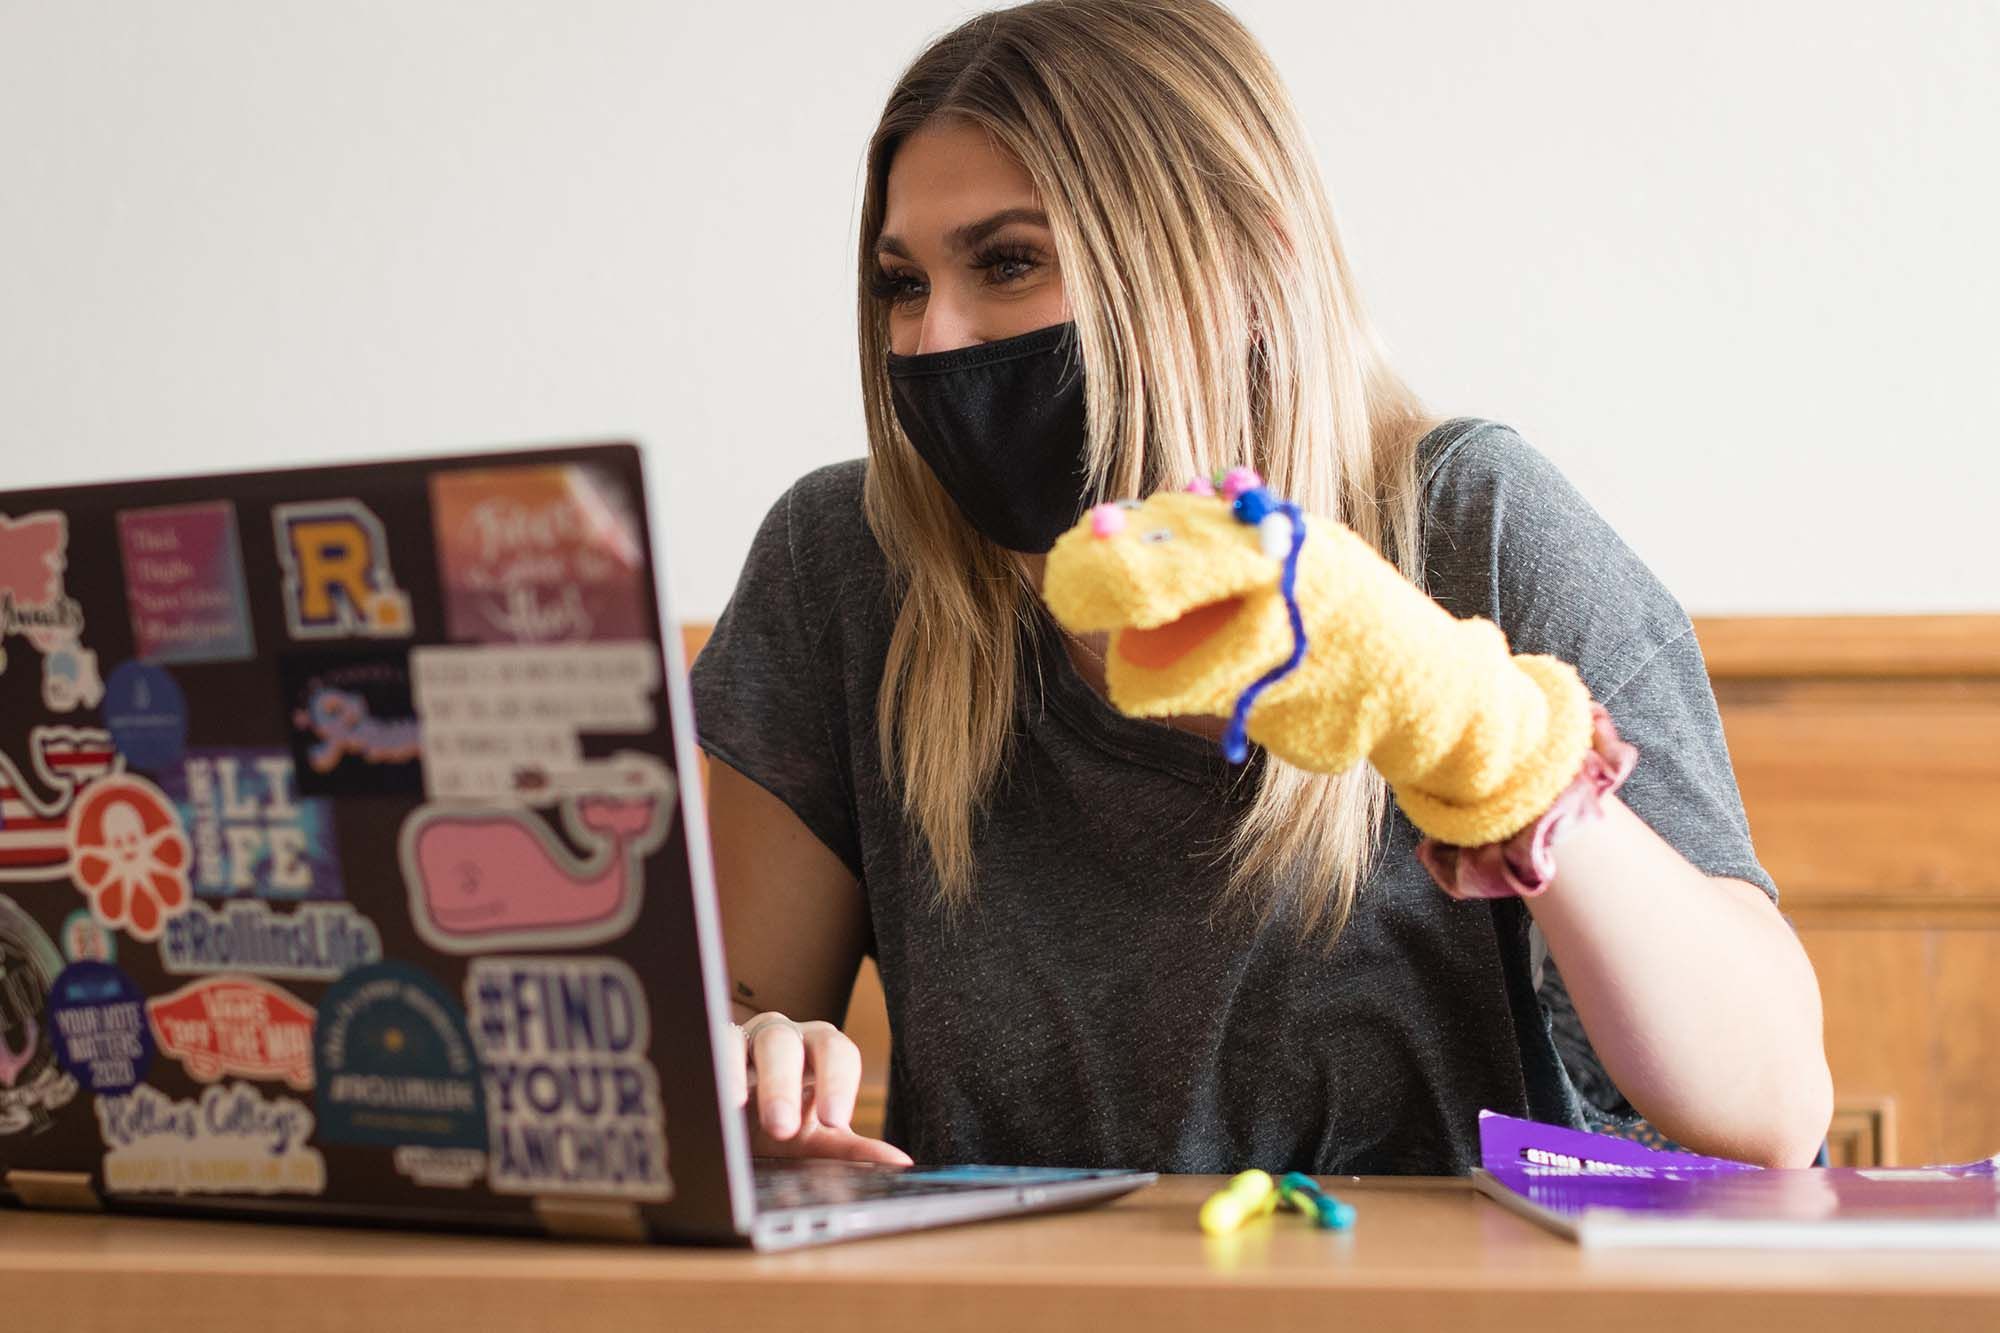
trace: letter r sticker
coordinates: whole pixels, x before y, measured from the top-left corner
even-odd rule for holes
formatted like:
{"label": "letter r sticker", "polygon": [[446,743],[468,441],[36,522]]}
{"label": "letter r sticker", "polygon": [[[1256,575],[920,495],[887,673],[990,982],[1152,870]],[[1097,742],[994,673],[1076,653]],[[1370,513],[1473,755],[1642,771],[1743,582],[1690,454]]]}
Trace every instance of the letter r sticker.
{"label": "letter r sticker", "polygon": [[396,585],[388,560],[386,533],[379,519],[357,499],[345,498],[280,504],[272,509],[278,557],[283,571],[285,609],[290,634],[296,641],[348,637],[406,637],[412,632],[409,596]]}

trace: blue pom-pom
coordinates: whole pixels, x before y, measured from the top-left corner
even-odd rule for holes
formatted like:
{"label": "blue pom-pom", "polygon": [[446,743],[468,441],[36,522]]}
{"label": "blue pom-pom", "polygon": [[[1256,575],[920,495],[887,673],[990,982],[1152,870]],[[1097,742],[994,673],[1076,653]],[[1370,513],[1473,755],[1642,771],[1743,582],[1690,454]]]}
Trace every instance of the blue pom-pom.
{"label": "blue pom-pom", "polygon": [[1271,513],[1277,511],[1280,503],[1266,487],[1258,487],[1239,494],[1233,503],[1233,514],[1239,522],[1255,526]]}

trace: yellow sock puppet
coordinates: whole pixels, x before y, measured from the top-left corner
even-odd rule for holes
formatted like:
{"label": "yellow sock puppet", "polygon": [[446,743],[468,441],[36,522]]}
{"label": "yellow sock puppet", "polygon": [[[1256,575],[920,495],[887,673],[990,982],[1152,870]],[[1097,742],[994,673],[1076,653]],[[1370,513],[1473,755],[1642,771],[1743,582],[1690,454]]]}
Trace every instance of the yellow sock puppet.
{"label": "yellow sock puppet", "polygon": [[[1598,795],[1621,783],[1637,753],[1617,739],[1573,667],[1551,656],[1511,654],[1501,629],[1488,619],[1456,619],[1348,528],[1275,497],[1245,468],[1214,483],[1095,508],[1057,542],[1047,561],[1043,593],[1054,616],[1072,632],[1111,632],[1106,681],[1111,704],[1131,716],[1209,715],[1231,718],[1224,753],[1240,763],[1252,739],[1278,757],[1307,769],[1335,774],[1365,759],[1383,774],[1413,826],[1454,850],[1502,843],[1536,827],[1586,771]],[[1571,802],[1569,816],[1588,818],[1594,807]],[[1543,855],[1553,829],[1545,827],[1533,850]],[[1586,768],[1586,758],[1601,751],[1604,762]]]}

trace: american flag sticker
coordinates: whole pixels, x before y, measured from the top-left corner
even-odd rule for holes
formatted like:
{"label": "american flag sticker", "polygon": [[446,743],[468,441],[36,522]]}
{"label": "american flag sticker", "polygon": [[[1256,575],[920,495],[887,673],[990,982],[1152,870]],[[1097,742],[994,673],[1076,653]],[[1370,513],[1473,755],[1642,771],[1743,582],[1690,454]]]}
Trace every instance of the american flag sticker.
{"label": "american flag sticker", "polygon": [[97,778],[123,768],[107,730],[61,725],[35,727],[29,735],[30,778],[10,756],[0,750],[0,882],[64,878],[69,867],[68,814],[78,792]]}

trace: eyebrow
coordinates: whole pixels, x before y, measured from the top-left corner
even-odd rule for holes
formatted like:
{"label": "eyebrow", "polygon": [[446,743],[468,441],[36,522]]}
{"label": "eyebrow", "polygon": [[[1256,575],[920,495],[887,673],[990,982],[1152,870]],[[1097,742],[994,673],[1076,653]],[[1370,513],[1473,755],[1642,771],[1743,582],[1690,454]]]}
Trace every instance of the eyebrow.
{"label": "eyebrow", "polygon": [[[961,253],[977,245],[993,233],[1009,223],[1022,222],[1048,227],[1048,217],[1042,210],[1028,207],[1014,207],[995,213],[984,219],[958,227],[946,234],[946,244],[952,252]],[[915,258],[901,239],[890,235],[882,235],[876,243],[876,251],[911,260]]]}

